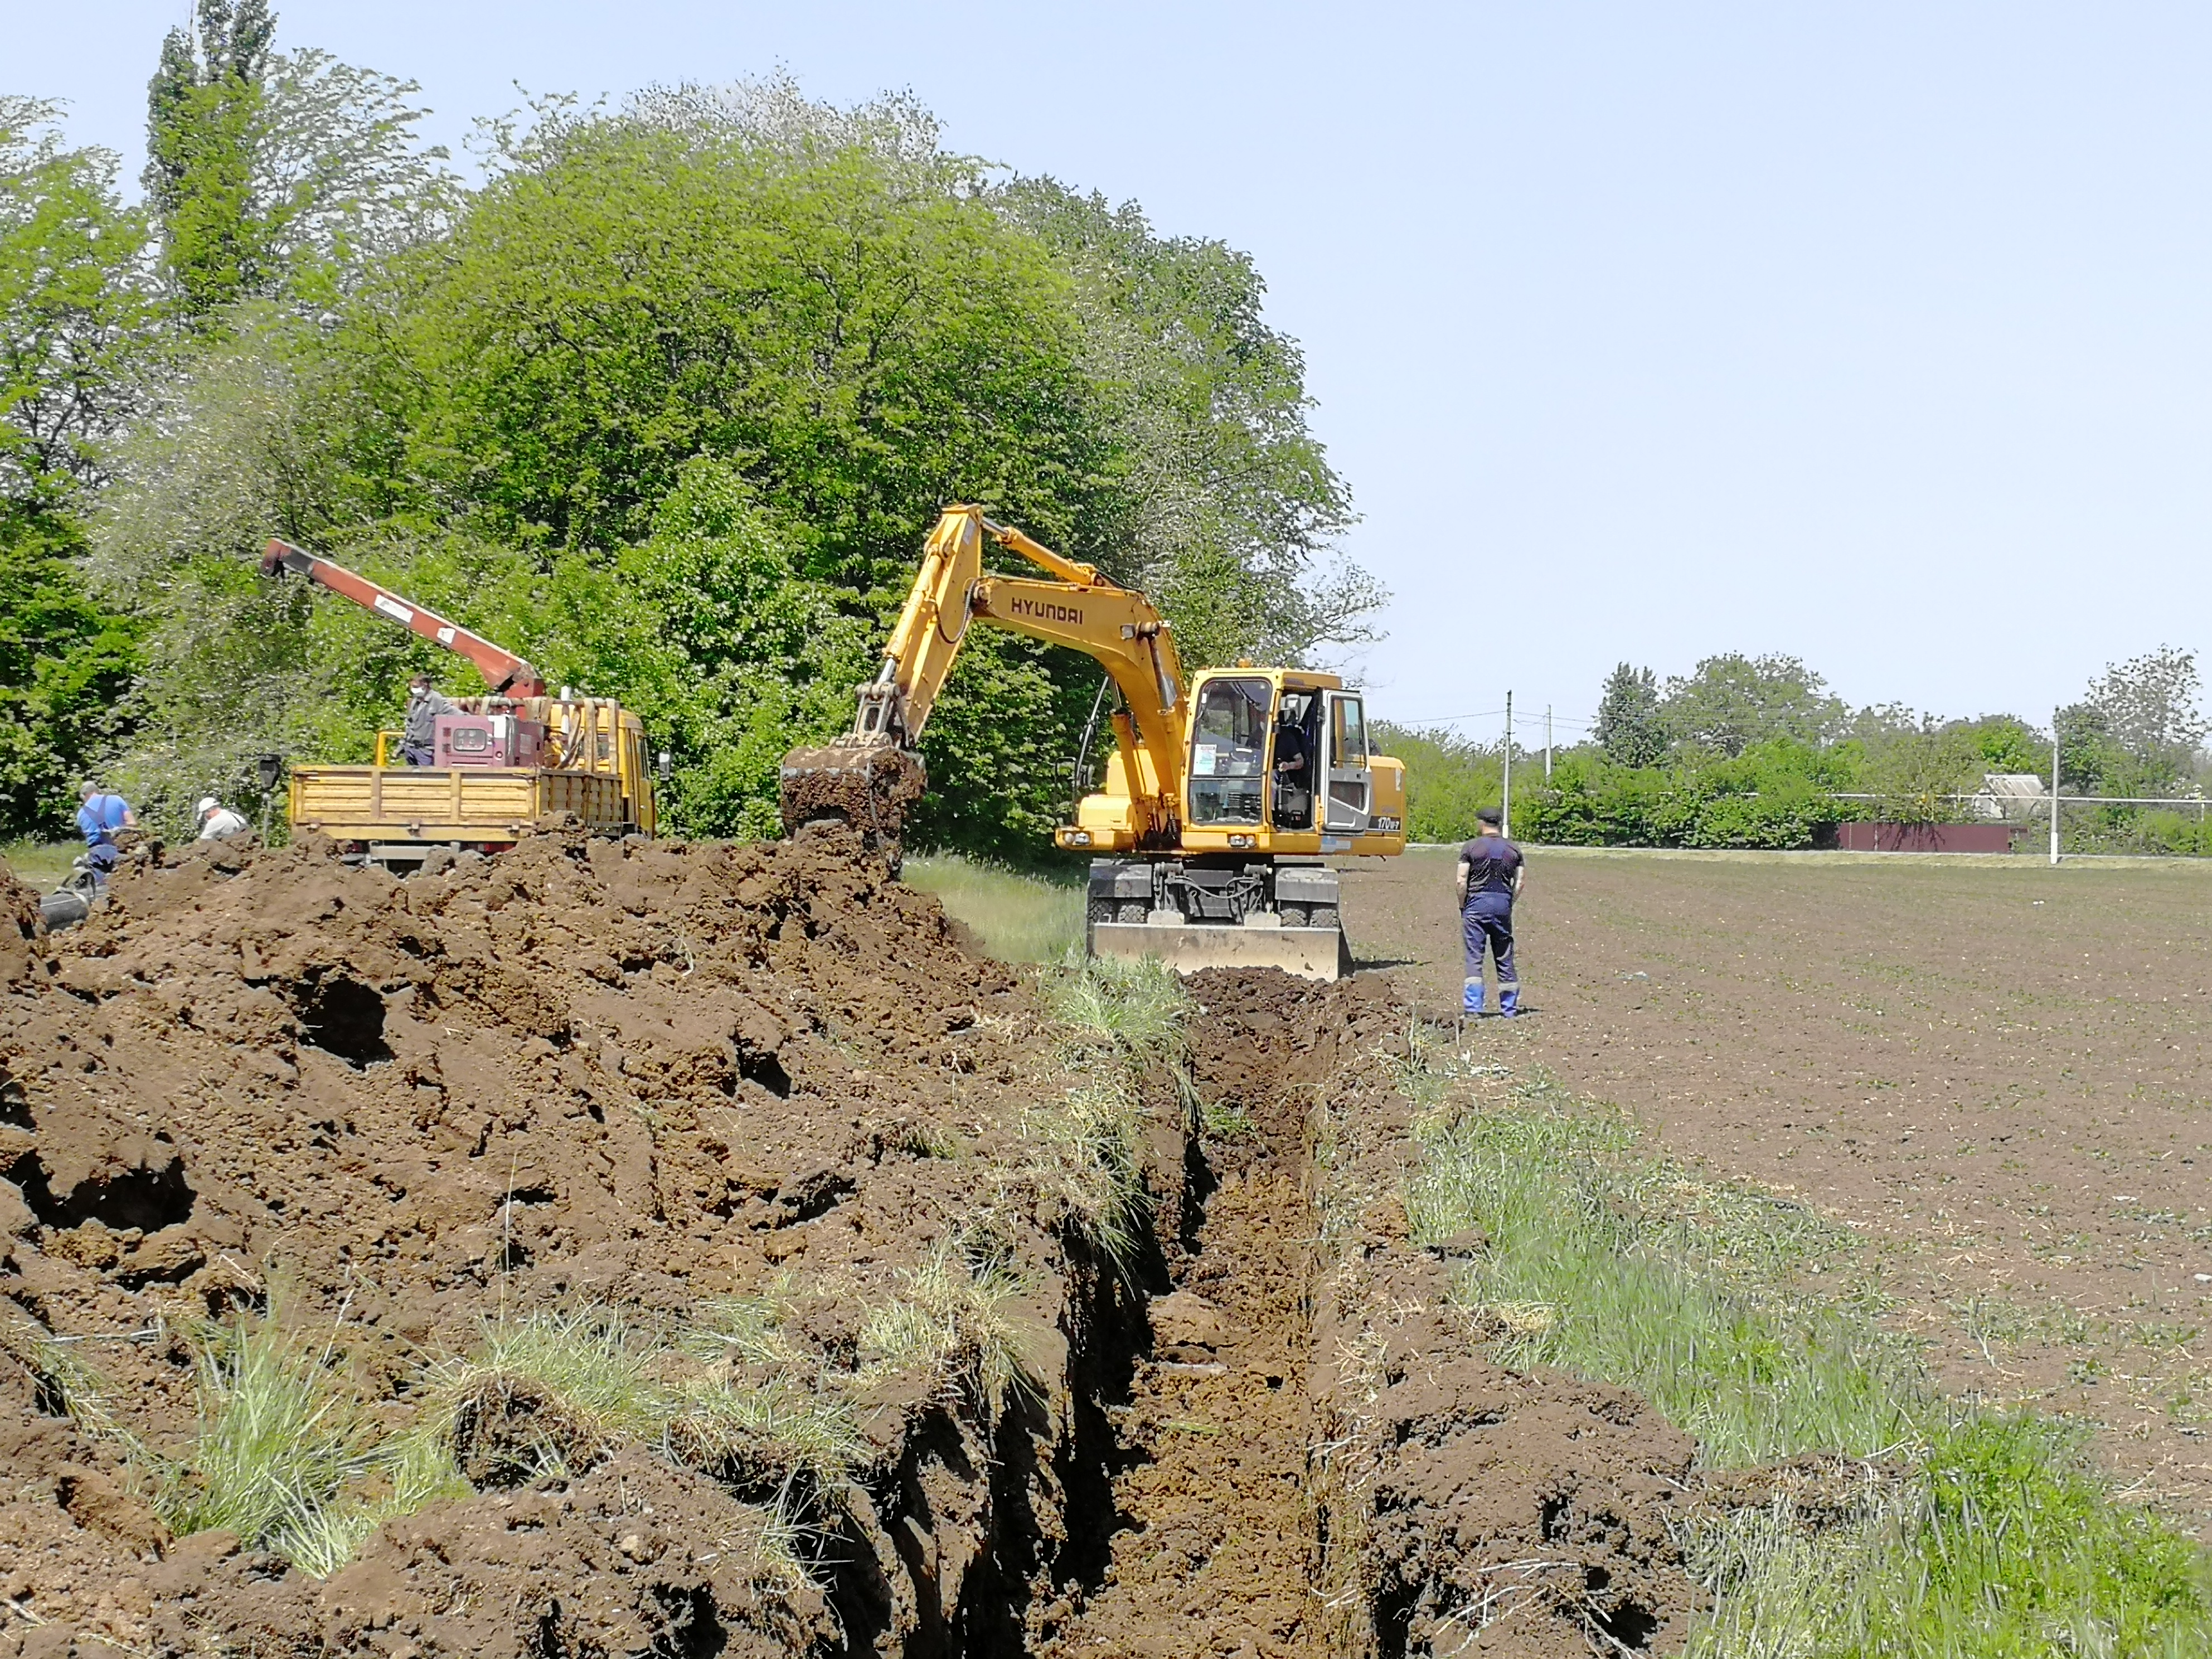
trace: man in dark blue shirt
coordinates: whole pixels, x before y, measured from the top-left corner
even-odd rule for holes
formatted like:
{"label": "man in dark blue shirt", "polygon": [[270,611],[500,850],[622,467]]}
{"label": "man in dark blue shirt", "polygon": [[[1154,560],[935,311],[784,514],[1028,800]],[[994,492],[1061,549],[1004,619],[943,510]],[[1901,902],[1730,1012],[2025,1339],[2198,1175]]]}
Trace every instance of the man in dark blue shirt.
{"label": "man in dark blue shirt", "polygon": [[1518,1015],[1518,987],[1513,957],[1512,907],[1525,875],[1522,852],[1501,834],[1501,813],[1492,808],[1477,812],[1478,836],[1462,846],[1455,883],[1462,908],[1466,957],[1463,1008],[1465,1014],[1481,1014],[1485,1005],[1484,961],[1486,945],[1495,957],[1501,1012],[1508,1018]]}

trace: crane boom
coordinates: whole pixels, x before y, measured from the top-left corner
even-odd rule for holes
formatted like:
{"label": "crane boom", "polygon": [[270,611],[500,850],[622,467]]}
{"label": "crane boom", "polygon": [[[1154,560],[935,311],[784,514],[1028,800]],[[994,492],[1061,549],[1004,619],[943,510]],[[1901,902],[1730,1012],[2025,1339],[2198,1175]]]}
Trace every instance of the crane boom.
{"label": "crane boom", "polygon": [[415,633],[466,659],[478,670],[492,696],[520,699],[546,696],[546,688],[540,672],[526,659],[351,571],[279,539],[269,540],[259,565],[264,576],[278,577],[288,572],[303,576],[314,584],[401,623]]}

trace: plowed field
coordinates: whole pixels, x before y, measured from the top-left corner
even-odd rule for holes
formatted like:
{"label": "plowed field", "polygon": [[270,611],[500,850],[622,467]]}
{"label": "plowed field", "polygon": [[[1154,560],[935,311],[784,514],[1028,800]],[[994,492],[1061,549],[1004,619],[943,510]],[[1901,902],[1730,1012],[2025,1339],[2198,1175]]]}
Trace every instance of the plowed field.
{"label": "plowed field", "polygon": [[[2087,863],[2054,870],[1970,860],[1534,851],[1516,926],[1528,1018],[1486,1036],[1567,1083],[1636,1111],[1668,1149],[1800,1198],[1874,1240],[1873,1266],[1947,1383],[1995,1397],[2029,1399],[2102,1422],[2101,1454],[2187,1517],[2212,1524],[2212,870],[2191,865]],[[1417,852],[1346,871],[1344,910],[1360,957],[1393,964],[1402,993],[1437,1013],[1456,1007],[1462,974],[1449,852]]]}

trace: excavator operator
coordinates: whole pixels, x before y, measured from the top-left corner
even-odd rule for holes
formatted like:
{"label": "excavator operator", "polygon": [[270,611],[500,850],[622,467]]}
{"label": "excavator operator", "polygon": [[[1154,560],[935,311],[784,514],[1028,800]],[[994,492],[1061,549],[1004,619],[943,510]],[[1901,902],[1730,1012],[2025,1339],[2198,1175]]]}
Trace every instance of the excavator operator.
{"label": "excavator operator", "polygon": [[1298,829],[1310,828],[1313,795],[1312,767],[1312,741],[1305,728],[1316,700],[1311,694],[1285,693],[1274,739],[1276,801],[1275,822],[1279,827]]}

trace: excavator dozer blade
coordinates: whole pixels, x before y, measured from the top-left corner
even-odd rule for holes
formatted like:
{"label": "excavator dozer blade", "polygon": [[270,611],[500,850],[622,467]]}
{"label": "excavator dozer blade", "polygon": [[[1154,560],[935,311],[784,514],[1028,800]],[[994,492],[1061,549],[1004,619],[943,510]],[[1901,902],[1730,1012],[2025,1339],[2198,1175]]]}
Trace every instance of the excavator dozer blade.
{"label": "excavator dozer blade", "polygon": [[1165,922],[1099,922],[1091,925],[1088,945],[1091,955],[1155,958],[1181,975],[1213,968],[1271,968],[1316,980],[1334,981],[1352,972],[1349,947],[1340,927],[1252,927]]}
{"label": "excavator dozer blade", "polygon": [[780,769],[780,807],[785,836],[795,837],[815,827],[839,825],[857,831],[868,846],[890,849],[900,845],[906,810],[927,791],[927,772],[919,756],[889,741],[862,744],[842,742],[823,746],[796,749],[787,753]]}

